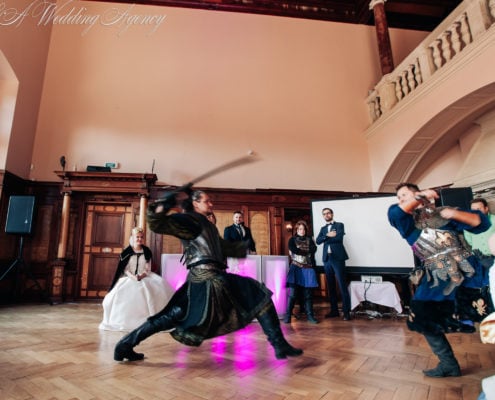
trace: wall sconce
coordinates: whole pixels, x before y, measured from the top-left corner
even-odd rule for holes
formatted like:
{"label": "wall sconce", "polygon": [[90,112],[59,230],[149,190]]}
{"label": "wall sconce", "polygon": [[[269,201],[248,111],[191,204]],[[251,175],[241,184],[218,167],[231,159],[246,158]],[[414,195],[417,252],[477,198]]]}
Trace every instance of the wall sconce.
{"label": "wall sconce", "polygon": [[287,223],[285,227],[287,232],[292,232],[293,228],[292,223],[288,222],[290,223]]}

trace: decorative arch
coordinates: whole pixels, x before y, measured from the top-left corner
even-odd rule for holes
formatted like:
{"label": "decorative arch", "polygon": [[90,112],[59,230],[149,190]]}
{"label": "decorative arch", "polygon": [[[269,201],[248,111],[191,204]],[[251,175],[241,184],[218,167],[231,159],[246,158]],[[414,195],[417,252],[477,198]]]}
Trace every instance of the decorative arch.
{"label": "decorative arch", "polygon": [[387,192],[394,192],[397,184],[404,181],[410,181],[414,182],[428,170],[433,162],[455,145],[463,134],[482,116],[495,108],[495,83],[491,83],[461,98],[444,109],[424,124],[410,139],[397,155],[385,175],[378,191]]}

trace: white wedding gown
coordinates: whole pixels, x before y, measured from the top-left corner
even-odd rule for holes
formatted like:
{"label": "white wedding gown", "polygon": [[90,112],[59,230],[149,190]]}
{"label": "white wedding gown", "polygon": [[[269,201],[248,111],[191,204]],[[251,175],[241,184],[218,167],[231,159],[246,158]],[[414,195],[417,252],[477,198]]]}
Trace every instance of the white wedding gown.
{"label": "white wedding gown", "polygon": [[[124,273],[109,293],[108,292],[103,301],[103,319],[99,326],[99,329],[117,331],[130,331],[136,328],[146,321],[148,317],[157,313],[163,309],[173,294],[173,289],[162,277],[157,274],[149,271],[148,275],[139,281],[133,279],[129,277]],[[139,275],[149,267],[144,258],[132,255],[125,269],[127,271],[131,271],[134,275],[136,267],[136,261],[139,261],[138,272]]]}

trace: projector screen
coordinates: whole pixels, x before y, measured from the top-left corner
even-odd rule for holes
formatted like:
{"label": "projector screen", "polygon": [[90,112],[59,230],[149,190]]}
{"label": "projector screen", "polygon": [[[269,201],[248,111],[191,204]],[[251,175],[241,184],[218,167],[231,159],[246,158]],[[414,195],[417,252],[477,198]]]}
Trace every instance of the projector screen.
{"label": "projector screen", "polygon": [[[411,248],[401,236],[398,231],[389,224],[387,214],[389,206],[397,202],[396,195],[385,195],[387,196],[312,201],[312,212],[314,236],[316,238],[325,221],[322,215],[322,209],[328,207],[334,211],[334,221],[343,223],[345,228],[344,245],[350,259],[346,261],[346,267],[355,268],[355,272],[374,273],[406,273],[414,267],[414,258]],[[318,248],[316,255],[316,265],[323,266],[322,255],[323,243]]]}

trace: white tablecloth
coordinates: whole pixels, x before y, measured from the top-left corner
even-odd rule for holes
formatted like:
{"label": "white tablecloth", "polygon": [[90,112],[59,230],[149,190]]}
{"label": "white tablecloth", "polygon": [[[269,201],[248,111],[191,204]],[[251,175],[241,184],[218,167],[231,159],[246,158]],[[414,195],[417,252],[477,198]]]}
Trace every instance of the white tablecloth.
{"label": "white tablecloth", "polygon": [[401,300],[396,288],[392,282],[372,283],[368,283],[356,281],[352,281],[349,285],[349,290],[351,301],[351,309],[356,308],[362,301],[366,301],[377,304],[393,308],[400,314],[402,311]]}

